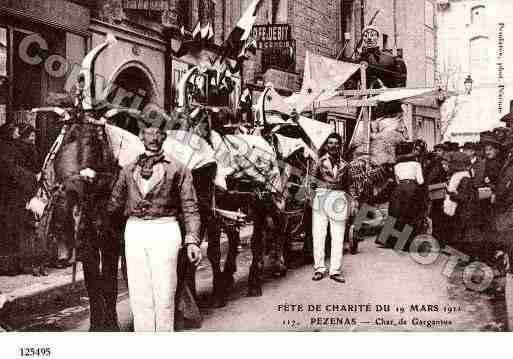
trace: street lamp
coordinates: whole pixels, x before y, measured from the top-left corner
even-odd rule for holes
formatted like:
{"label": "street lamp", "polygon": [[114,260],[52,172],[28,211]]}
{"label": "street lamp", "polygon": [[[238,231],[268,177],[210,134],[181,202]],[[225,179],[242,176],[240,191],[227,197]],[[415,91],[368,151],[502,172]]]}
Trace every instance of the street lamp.
{"label": "street lamp", "polygon": [[471,74],[469,74],[464,81],[465,91],[466,94],[469,95],[470,95],[472,91],[473,81],[470,75]]}
{"label": "street lamp", "polygon": [[441,87],[438,87],[438,92],[436,100],[439,107],[440,106],[444,103],[444,102],[446,99],[446,95],[444,91]]}

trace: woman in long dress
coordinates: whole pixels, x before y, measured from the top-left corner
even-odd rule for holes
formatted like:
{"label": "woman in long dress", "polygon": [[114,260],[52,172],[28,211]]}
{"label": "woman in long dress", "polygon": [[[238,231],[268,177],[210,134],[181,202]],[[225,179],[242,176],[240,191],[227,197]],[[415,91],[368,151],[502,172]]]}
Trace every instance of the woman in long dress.
{"label": "woman in long dress", "polygon": [[[395,228],[402,231],[406,225],[412,227],[412,233],[403,250],[408,250],[410,241],[414,236],[422,218],[419,215],[419,188],[424,182],[421,164],[417,160],[411,143],[400,143],[396,148],[396,163],[394,167],[396,186],[392,195],[389,207],[389,215],[395,219]],[[394,247],[396,240],[390,238],[386,245],[388,247]]]}

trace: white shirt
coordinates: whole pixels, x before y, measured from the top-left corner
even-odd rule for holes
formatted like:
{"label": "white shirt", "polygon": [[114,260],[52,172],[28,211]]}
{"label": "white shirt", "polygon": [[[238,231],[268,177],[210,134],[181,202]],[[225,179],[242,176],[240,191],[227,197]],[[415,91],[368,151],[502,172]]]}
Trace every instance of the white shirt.
{"label": "white shirt", "polygon": [[408,161],[404,162],[397,163],[394,167],[394,171],[397,181],[404,180],[415,180],[421,186],[424,182],[422,171],[422,168],[419,162],[413,161]]}

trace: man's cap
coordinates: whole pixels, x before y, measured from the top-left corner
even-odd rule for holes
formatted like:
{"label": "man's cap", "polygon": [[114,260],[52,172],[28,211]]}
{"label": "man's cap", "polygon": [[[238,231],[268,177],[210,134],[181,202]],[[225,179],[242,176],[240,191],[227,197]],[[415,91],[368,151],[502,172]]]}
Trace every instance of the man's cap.
{"label": "man's cap", "polygon": [[395,155],[398,156],[403,156],[405,155],[412,154],[414,150],[414,143],[412,142],[408,142],[404,141],[406,142],[401,142],[396,145],[395,151]]}
{"label": "man's cap", "polygon": [[443,144],[439,143],[440,144],[435,144],[433,147],[434,150],[439,150],[437,149],[445,150],[445,146]]}
{"label": "man's cap", "polygon": [[491,145],[498,149],[500,149],[502,145],[503,144],[499,141],[494,133],[490,131],[485,131],[480,133],[480,141],[482,145]]}
{"label": "man's cap", "polygon": [[369,25],[365,27],[362,32],[363,33],[369,30],[372,30],[378,33],[378,35],[381,35],[381,32],[379,28],[373,25]]}
{"label": "man's cap", "polygon": [[449,142],[448,149],[450,151],[454,152],[458,152],[460,147],[458,143],[456,142]]}
{"label": "man's cap", "polygon": [[463,146],[462,147],[463,150],[477,150],[477,145],[475,143],[471,142],[465,142]]}

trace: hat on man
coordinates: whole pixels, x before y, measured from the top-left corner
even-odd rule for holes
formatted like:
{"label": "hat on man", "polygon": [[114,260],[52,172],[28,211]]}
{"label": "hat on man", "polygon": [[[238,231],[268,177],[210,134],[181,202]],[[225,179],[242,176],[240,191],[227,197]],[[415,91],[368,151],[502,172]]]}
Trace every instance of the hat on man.
{"label": "hat on man", "polygon": [[[140,118],[138,118],[138,121],[140,129],[147,128],[157,128],[161,131],[166,131],[168,123],[174,122],[172,118],[160,109],[156,107],[144,112]],[[192,117],[192,114],[188,115]]]}
{"label": "hat on man", "polygon": [[439,149],[443,151],[445,151],[445,146],[441,143],[437,144],[436,143],[433,147],[433,151],[434,149],[435,151]]}
{"label": "hat on man", "polygon": [[490,131],[485,131],[480,133],[480,141],[482,145],[490,145],[498,149],[500,149],[502,145],[502,143],[498,141],[494,133]]}
{"label": "hat on man", "polygon": [[416,153],[414,153],[414,142],[408,142],[404,141],[397,144],[395,149],[396,161],[397,162],[399,162],[410,161],[414,159],[416,155]]}
{"label": "hat on man", "polygon": [[454,152],[456,153],[452,153],[450,159],[449,163],[449,167],[452,172],[463,171],[467,170],[471,164],[470,157],[465,154],[461,152]]}
{"label": "hat on man", "polygon": [[477,149],[477,145],[475,143],[471,142],[465,142],[463,146],[462,147],[463,150],[472,150],[476,151]]}
{"label": "hat on man", "polygon": [[453,152],[458,152],[460,147],[459,148],[459,144],[455,142],[444,142],[444,144],[446,147],[446,151]]}

